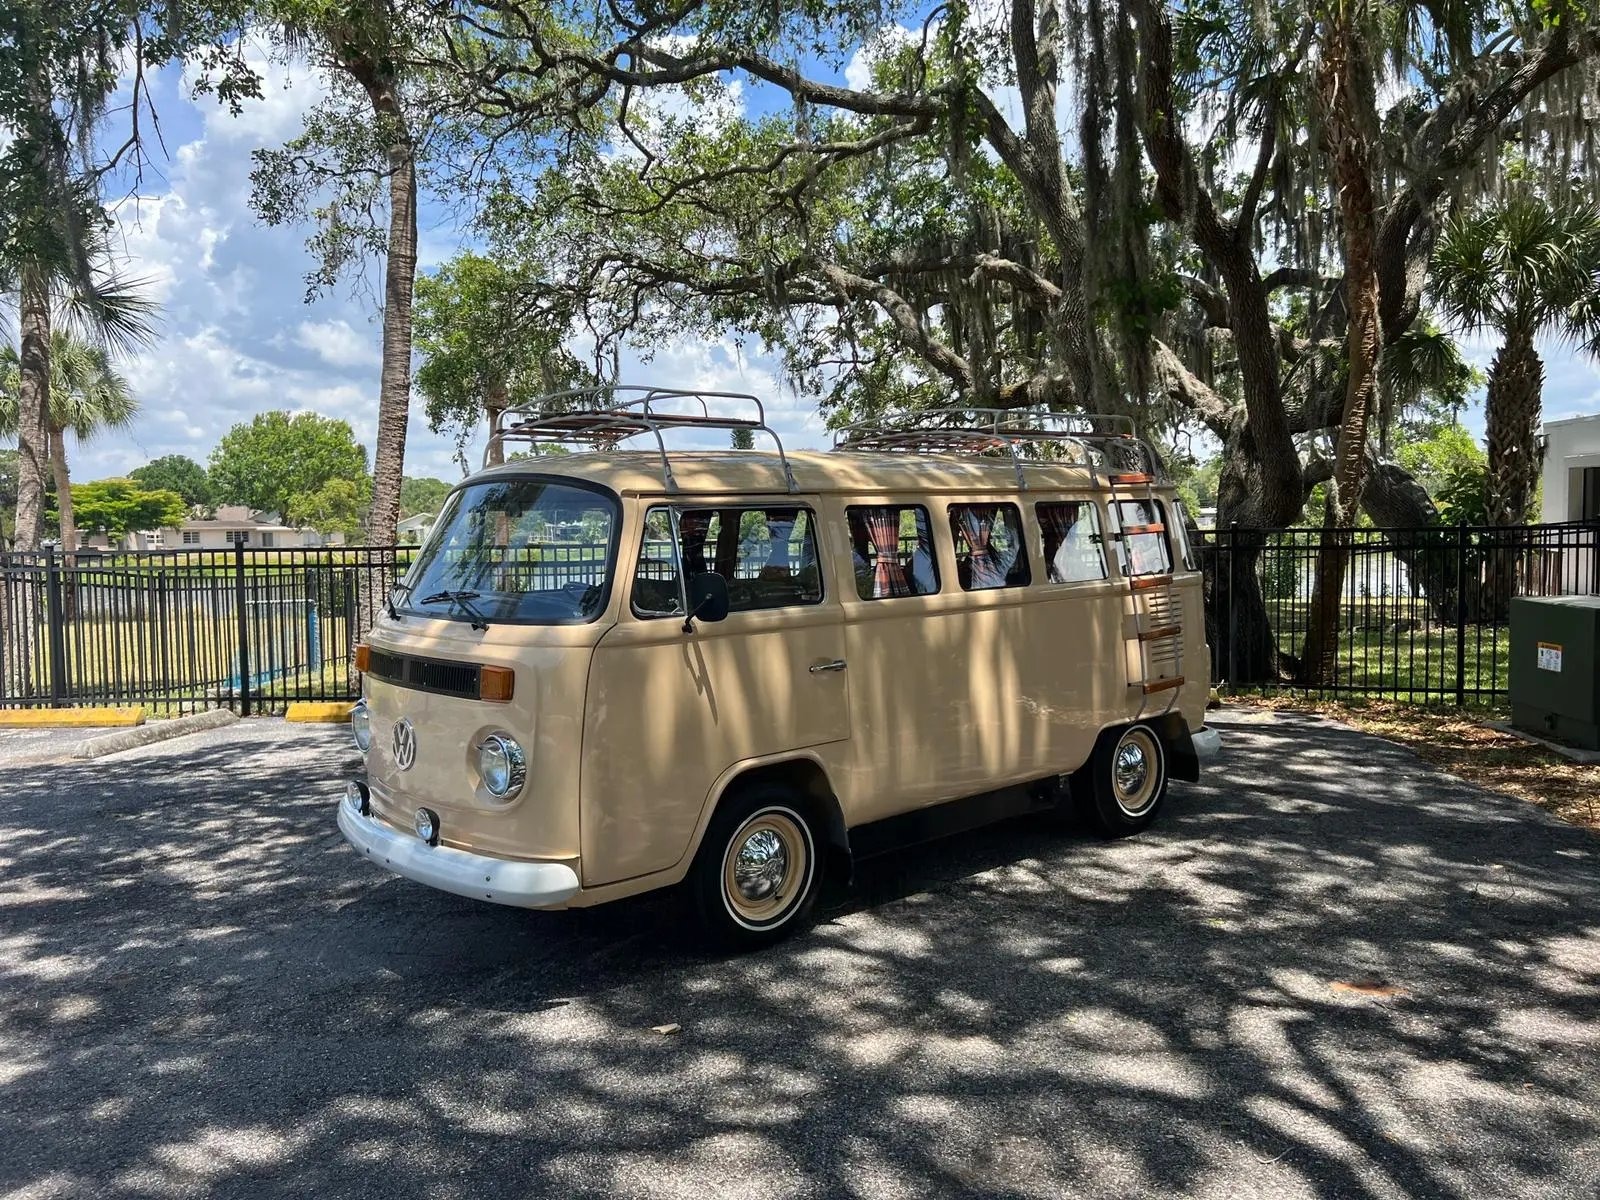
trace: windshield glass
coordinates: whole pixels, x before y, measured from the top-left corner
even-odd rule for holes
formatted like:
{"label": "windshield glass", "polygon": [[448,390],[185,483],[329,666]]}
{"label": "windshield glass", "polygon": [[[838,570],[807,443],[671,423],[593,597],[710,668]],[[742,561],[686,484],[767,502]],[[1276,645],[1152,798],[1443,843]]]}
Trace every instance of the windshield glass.
{"label": "windshield glass", "polygon": [[469,622],[573,623],[593,620],[604,606],[614,551],[617,504],[609,495],[582,487],[516,478],[469,485],[452,494],[400,590],[401,611]]}

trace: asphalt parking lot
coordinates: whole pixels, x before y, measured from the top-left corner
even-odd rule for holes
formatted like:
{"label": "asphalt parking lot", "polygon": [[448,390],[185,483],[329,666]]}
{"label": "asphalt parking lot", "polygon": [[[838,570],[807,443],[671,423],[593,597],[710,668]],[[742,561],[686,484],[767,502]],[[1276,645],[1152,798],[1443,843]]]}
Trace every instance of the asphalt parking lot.
{"label": "asphalt parking lot", "polygon": [[436,894],[360,863],[333,828],[334,796],[355,762],[343,730],[256,722],[91,763],[8,768],[0,798],[0,1194],[9,1197],[315,1196],[1003,1197],[1593,1197],[1600,1193],[1600,840],[1521,803],[1436,776],[1402,749],[1319,721],[1243,715],[1225,725],[1225,763],[1204,785],[1175,786],[1163,824],[1138,839],[1109,845],[1023,821],[869,863],[854,890],[829,896],[816,930],[763,954],[719,962],[685,947],[674,906],[648,900],[573,914],[527,914]]}

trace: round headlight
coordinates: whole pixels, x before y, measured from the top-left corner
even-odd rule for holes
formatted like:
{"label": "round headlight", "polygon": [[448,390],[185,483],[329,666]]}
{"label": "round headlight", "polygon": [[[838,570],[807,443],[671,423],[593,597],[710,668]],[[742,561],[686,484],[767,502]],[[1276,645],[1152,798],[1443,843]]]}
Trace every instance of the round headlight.
{"label": "round headlight", "polygon": [[350,712],[350,725],[355,744],[362,753],[367,753],[371,744],[371,714],[364,699],[357,702]]}
{"label": "round headlight", "polygon": [[525,780],[525,758],[523,750],[513,738],[503,734],[493,734],[486,738],[478,747],[478,770],[485,788],[497,799],[506,799],[516,795]]}
{"label": "round headlight", "polygon": [[370,803],[369,792],[366,786],[361,782],[352,780],[346,783],[345,796],[346,802],[351,804],[362,816],[370,815]]}
{"label": "round headlight", "polygon": [[431,846],[437,845],[439,837],[439,819],[436,813],[427,808],[417,808],[414,817],[414,827],[418,837]]}

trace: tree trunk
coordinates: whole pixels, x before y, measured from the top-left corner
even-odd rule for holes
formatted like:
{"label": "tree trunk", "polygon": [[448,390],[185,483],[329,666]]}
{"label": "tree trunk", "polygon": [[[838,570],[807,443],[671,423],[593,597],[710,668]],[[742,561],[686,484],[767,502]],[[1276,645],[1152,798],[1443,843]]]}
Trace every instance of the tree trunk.
{"label": "tree trunk", "polygon": [[14,545],[20,551],[38,551],[42,537],[48,453],[48,435],[46,417],[49,408],[50,362],[49,349],[51,319],[47,279],[37,268],[29,267],[21,272],[19,327],[20,333],[18,439],[19,458],[18,496]]}
{"label": "tree trunk", "polygon": [[1207,575],[1207,631],[1215,664],[1213,675],[1215,683],[1238,687],[1274,683],[1280,678],[1279,653],[1259,574],[1265,536],[1258,530],[1238,526],[1218,535],[1213,568]]}
{"label": "tree trunk", "polygon": [[59,520],[60,544],[65,563],[71,565],[78,545],[73,503],[70,490],[70,477],[65,445],[65,430],[53,422],[47,420],[50,465],[56,492]]}
{"label": "tree trunk", "polygon": [[[496,380],[487,387],[485,395],[485,407],[489,428],[492,434],[509,403],[508,389],[503,381]],[[486,465],[499,465],[504,463],[505,459],[503,444],[498,438],[490,441],[487,447],[485,461]]]}
{"label": "tree trunk", "polygon": [[1381,337],[1375,252],[1376,212],[1369,131],[1374,125],[1364,102],[1371,94],[1370,73],[1363,59],[1364,50],[1342,5],[1325,25],[1317,83],[1334,183],[1337,189],[1345,245],[1348,371],[1344,409],[1335,448],[1333,477],[1328,482],[1323,541],[1315,563],[1312,609],[1301,664],[1301,682],[1325,685],[1333,681],[1338,655],[1340,597],[1353,545],[1349,529],[1356,520],[1366,476],[1369,420],[1377,392],[1377,371]]}
{"label": "tree trunk", "polygon": [[65,443],[65,430],[47,418],[50,463],[57,497],[61,551],[63,570],[61,576],[61,611],[64,619],[71,619],[75,613],[75,572],[78,537],[70,486],[70,478]]}
{"label": "tree trunk", "polygon": [[1540,424],[1543,371],[1531,328],[1521,323],[1507,330],[1505,340],[1492,363],[1487,386],[1486,423],[1488,462],[1486,505],[1490,525],[1520,525],[1528,522],[1540,466],[1537,441]]}
{"label": "tree trunk", "polygon": [[[1540,464],[1537,443],[1541,410],[1542,362],[1534,346],[1533,330],[1520,321],[1507,329],[1505,340],[1490,366],[1486,403],[1486,437],[1487,445],[1486,514],[1490,526],[1522,527],[1529,519]],[[1479,607],[1484,615],[1504,620],[1516,590],[1516,576],[1521,547],[1516,533],[1484,535],[1488,546]]]}
{"label": "tree trunk", "polygon": [[417,249],[415,147],[391,88],[384,88],[372,98],[378,117],[389,125],[392,140],[388,150],[390,208],[385,277],[381,377],[374,466],[374,491],[367,533],[372,545],[389,546],[396,542],[411,389],[412,315]]}

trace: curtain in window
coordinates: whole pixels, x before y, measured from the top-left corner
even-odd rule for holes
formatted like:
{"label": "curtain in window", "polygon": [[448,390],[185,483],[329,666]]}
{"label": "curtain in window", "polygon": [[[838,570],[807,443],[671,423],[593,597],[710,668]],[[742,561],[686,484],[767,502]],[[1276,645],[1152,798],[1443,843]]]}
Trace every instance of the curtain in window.
{"label": "curtain in window", "polygon": [[875,554],[872,598],[901,597],[912,595],[912,590],[904,569],[899,560],[899,524],[900,510],[892,505],[864,509],[865,526]]}
{"label": "curtain in window", "polygon": [[1057,568],[1057,555],[1067,538],[1072,526],[1076,505],[1058,504],[1041,504],[1035,508],[1040,522],[1048,578],[1050,582],[1069,582],[1066,574]]}
{"label": "curtain in window", "polygon": [[678,522],[684,571],[686,576],[706,572],[708,567],[705,555],[706,542],[714,512],[710,509],[680,512]]}
{"label": "curtain in window", "polygon": [[995,506],[969,506],[961,511],[961,527],[970,548],[971,589],[976,590],[1006,586],[1006,572],[992,544],[993,527],[1000,510]]}

